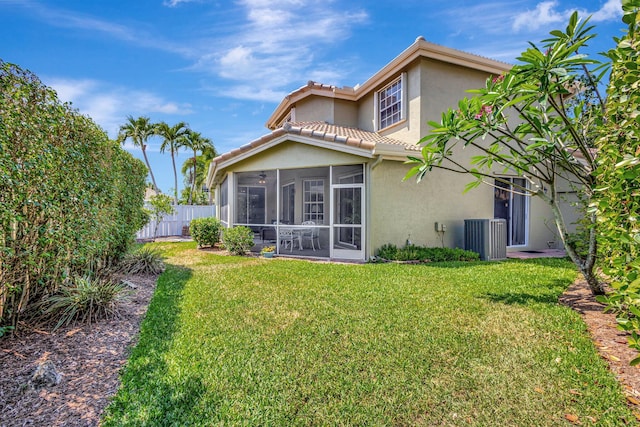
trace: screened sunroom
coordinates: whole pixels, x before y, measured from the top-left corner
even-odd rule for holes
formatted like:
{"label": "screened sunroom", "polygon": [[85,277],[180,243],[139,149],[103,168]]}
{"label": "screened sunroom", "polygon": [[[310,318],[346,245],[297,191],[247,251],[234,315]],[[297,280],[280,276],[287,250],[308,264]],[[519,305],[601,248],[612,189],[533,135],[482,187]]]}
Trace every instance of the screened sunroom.
{"label": "screened sunroom", "polygon": [[365,164],[349,165],[228,172],[219,185],[217,197],[221,222],[227,227],[244,226],[250,227],[254,234],[254,251],[260,251],[263,246],[275,246],[277,254],[290,256],[364,260],[364,190]]}

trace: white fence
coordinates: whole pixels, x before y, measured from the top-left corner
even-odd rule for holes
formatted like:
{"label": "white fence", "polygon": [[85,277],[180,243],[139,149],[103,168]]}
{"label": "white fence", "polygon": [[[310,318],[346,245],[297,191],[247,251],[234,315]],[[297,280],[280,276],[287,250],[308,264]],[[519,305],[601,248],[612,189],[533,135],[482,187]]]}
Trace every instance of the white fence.
{"label": "white fence", "polygon": [[197,205],[179,205],[174,207],[176,212],[172,215],[165,215],[159,223],[156,236],[154,236],[156,221],[151,220],[147,225],[137,232],[136,238],[141,239],[150,239],[155,237],[172,236],[177,236],[182,235],[182,230],[183,226],[189,226],[191,220],[198,218],[215,216],[215,205],[209,205],[205,206]]}

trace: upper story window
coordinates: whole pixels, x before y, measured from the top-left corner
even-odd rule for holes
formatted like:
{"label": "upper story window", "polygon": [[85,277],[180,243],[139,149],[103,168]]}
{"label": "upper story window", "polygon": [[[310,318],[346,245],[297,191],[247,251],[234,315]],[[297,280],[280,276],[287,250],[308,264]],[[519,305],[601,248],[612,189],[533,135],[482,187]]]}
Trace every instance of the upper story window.
{"label": "upper story window", "polygon": [[401,121],[405,118],[405,72],[401,76],[376,93],[376,112],[377,130],[383,129]]}

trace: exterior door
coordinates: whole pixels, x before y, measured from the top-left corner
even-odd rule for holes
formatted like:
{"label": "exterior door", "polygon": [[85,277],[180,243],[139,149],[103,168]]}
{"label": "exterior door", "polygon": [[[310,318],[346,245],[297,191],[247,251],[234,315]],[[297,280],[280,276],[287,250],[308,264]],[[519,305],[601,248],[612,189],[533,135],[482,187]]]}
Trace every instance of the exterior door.
{"label": "exterior door", "polygon": [[[494,218],[502,218],[506,220],[507,228],[507,246],[525,246],[527,243],[528,203],[527,196],[519,193],[518,189],[509,184],[495,180],[494,201]],[[525,179],[519,178],[510,178],[509,181],[517,186],[524,187],[527,185]]]}
{"label": "exterior door", "polygon": [[332,224],[331,243],[331,258],[364,260],[363,223],[363,200],[364,188],[363,184],[339,184],[332,186],[332,197],[331,204],[332,208],[331,217]]}

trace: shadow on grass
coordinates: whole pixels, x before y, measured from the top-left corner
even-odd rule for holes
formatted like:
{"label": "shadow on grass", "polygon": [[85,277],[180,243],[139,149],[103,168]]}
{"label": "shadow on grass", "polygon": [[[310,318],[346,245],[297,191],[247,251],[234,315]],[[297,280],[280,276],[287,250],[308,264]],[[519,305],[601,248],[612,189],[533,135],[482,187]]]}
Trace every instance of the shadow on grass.
{"label": "shadow on grass", "polygon": [[198,400],[204,392],[204,387],[200,378],[195,377],[179,378],[173,381],[169,378],[166,354],[170,351],[176,333],[179,329],[180,308],[185,285],[192,276],[192,271],[186,268],[168,264],[166,270],[158,279],[156,289],[140,329],[139,339],[128,360],[121,378],[121,387],[106,410],[101,425],[106,426],[137,425],[182,425],[171,412],[198,407]]}
{"label": "shadow on grass", "polygon": [[567,280],[557,279],[550,283],[540,284],[537,288],[540,293],[520,292],[486,293],[478,297],[494,302],[512,305],[550,304],[552,305],[557,304],[559,297],[570,284]]}

